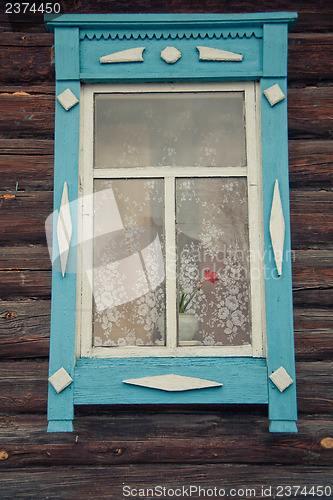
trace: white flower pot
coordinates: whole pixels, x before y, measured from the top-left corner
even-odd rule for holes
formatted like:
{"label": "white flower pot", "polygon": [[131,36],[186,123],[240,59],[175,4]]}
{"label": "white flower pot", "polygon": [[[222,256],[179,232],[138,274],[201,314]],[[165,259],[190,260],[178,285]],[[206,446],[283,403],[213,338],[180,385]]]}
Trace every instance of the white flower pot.
{"label": "white flower pot", "polygon": [[[198,321],[194,314],[183,313],[179,313],[178,318],[178,322],[179,342],[185,342],[192,341],[194,337],[198,330]],[[164,316],[160,316],[158,319],[157,324],[159,330],[162,335],[162,338],[164,338]]]}
{"label": "white flower pot", "polygon": [[198,330],[198,321],[194,314],[180,313],[179,312],[178,319],[179,342],[189,341],[193,340],[194,337]]}

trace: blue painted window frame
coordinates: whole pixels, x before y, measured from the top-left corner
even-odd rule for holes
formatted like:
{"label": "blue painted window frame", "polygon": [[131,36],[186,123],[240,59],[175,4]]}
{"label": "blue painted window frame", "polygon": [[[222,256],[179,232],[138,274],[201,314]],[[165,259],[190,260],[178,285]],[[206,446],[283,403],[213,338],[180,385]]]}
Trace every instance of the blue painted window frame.
{"label": "blue painted window frame", "polygon": [[[46,19],[48,29],[55,33],[56,97],[68,88],[79,99],[81,82],[180,81],[235,81],[243,80],[260,81],[262,97],[261,103],[263,206],[265,262],[265,286],[267,349],[267,358],[179,358],[75,359],[76,297],[76,272],[67,272],[64,277],[55,265],[52,269],[52,294],[50,355],[49,372],[50,376],[63,367],[74,381],[59,393],[49,384],[48,413],[48,432],[73,431],[74,404],[205,403],[257,403],[269,405],[270,432],[297,432],[296,422],[297,416],[293,330],[288,165],[287,98],[272,107],[264,95],[265,90],[277,84],[286,97],[287,93],[287,29],[295,23],[297,13],[273,13],[224,15],[220,14],[138,14],[112,15],[66,14]],[[64,183],[68,185],[69,202],[75,201],[78,196],[80,105],[76,105],[67,111],[56,100],[55,137],[54,206],[55,214],[59,210]],[[223,388],[172,393],[146,388],[139,388],[123,384],[124,378],[146,376],[167,373],[206,378],[223,382]],[[285,224],[285,234],[282,275],[278,277],[273,256],[269,225],[275,180],[278,179]],[[98,60],[102,55],[145,45],[147,57],[144,64],[101,65]],[[243,62],[210,62],[203,64],[198,61],[197,44],[244,54]],[[75,203],[71,203],[71,211],[73,230],[67,268],[76,269],[77,219]],[[281,393],[268,376],[280,367],[284,367],[293,380],[292,384]],[[165,63],[159,56],[162,49],[175,44],[187,57],[175,65]],[[57,217],[54,217],[53,234],[54,255],[58,255],[57,228]]]}

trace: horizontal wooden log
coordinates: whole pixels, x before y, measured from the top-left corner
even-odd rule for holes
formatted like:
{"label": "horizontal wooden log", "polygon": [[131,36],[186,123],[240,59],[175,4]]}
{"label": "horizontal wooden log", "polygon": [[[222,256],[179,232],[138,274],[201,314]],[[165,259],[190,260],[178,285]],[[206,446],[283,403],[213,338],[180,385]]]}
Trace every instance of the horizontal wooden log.
{"label": "horizontal wooden log", "polygon": [[321,441],[331,434],[330,418],[299,419],[297,436],[271,435],[268,431],[268,419],[252,415],[247,416],[236,414],[227,415],[212,409],[208,412],[192,412],[190,422],[187,413],[156,411],[156,414],[146,413],[136,414],[127,410],[115,411],[111,409],[109,415],[102,414],[78,416],[75,420],[75,434],[50,435],[46,433],[46,425],[45,416],[36,415],[33,419],[26,415],[0,417],[0,438],[2,451],[8,455],[2,465],[11,468],[69,465],[73,466],[84,465],[104,466],[109,465],[171,463],[200,464],[204,463],[289,464],[331,465],[332,453],[321,445]]}
{"label": "horizontal wooden log", "polygon": [[0,100],[2,111],[0,118],[0,132],[3,137],[29,137],[51,139],[54,137],[54,114],[55,100],[54,96],[41,94],[32,94],[26,95],[26,91],[21,88],[15,93],[0,93]]}
{"label": "horizontal wooden log", "polygon": [[[53,138],[54,132],[54,96],[43,94],[32,94],[30,88],[18,88],[28,94],[0,93],[0,103],[3,111],[0,116],[0,130],[3,137],[31,137],[49,139]],[[333,100],[333,86],[329,87],[310,87],[288,90],[288,99],[289,139],[311,138],[324,139],[332,138],[331,112]]]}
{"label": "horizontal wooden log", "polygon": [[288,89],[288,121],[289,127],[288,131],[290,139],[311,138],[321,138],[326,140],[333,137],[331,113],[333,102],[333,87],[310,87],[299,89]]}
{"label": "horizontal wooden log", "polygon": [[[0,301],[0,359],[10,359],[44,357],[48,355],[49,347],[50,313],[51,309],[50,300],[4,300]],[[333,350],[332,340],[333,330],[333,320],[330,309],[308,309],[294,308],[295,345],[296,360],[327,360],[332,358]]]}
{"label": "horizontal wooden log", "polygon": [[[0,71],[0,81],[15,84],[18,80],[22,83],[34,83],[54,80],[55,76],[54,71],[53,34],[43,33],[0,33],[0,47],[2,47],[2,56],[3,60]],[[327,80],[331,80],[330,62],[333,55],[333,35],[329,33],[319,34],[299,34],[291,33],[289,37],[288,64],[289,81],[316,82]]]}
{"label": "horizontal wooden log", "polygon": [[[45,222],[47,217],[52,213],[53,207],[53,194],[51,191],[21,192],[19,188],[16,198],[13,196],[14,192],[10,192],[10,199],[2,198],[2,204],[0,208],[0,241],[7,242],[13,241],[17,243],[20,242],[26,242],[41,243],[45,245],[46,240],[45,231]],[[9,193],[0,193],[2,197]]]}
{"label": "horizontal wooden log", "polygon": [[37,357],[47,357],[49,352],[50,322],[51,307],[50,300],[25,300],[23,301],[0,301],[0,359],[12,358],[13,359]]}
{"label": "horizontal wooden log", "polygon": [[0,159],[1,185],[1,190],[15,190],[16,182],[20,191],[36,190],[41,189],[50,191],[53,190],[53,155],[41,155],[37,156],[23,155],[1,155]]}
{"label": "horizontal wooden log", "polygon": [[[107,467],[79,467],[37,468],[16,470],[4,475],[2,500],[11,500],[15,498],[82,498],[114,499],[118,500],[131,494],[130,498],[151,498],[153,495],[165,499],[190,496],[193,500],[203,500],[213,497],[215,488],[215,498],[226,496],[240,499],[253,498],[261,500],[292,492],[296,493],[296,488],[287,489],[291,485],[302,485],[297,491],[302,491],[305,485],[314,485],[313,492],[318,490],[330,495],[331,487],[325,490],[321,485],[330,485],[330,471],[328,467],[310,466],[269,466],[233,464],[208,464],[194,465],[156,464],[151,465],[119,466],[111,469]],[[299,499],[303,496],[293,496]]]}
{"label": "horizontal wooden log", "polygon": [[[4,156],[0,156],[1,185],[3,190],[11,190],[19,181],[19,187],[25,190],[31,190],[41,188],[48,190],[53,189],[53,163],[54,141],[39,139],[0,139],[0,153]],[[289,160],[290,186],[294,188],[307,187],[327,187],[332,185],[333,141],[321,140],[289,140]]]}
{"label": "horizontal wooden log", "polygon": [[[50,313],[50,300],[31,300],[27,299],[18,301],[0,301],[0,359],[42,357],[48,356],[49,348]],[[333,332],[333,318],[329,309],[306,309],[294,308],[295,347],[296,360],[328,360],[332,358],[333,352],[332,338]]]}
{"label": "horizontal wooden log", "polygon": [[[53,192],[35,191],[20,192],[20,185],[16,198],[12,197],[16,191],[0,192],[2,199],[2,204],[0,208],[0,240],[4,242],[29,243],[45,244],[45,220],[53,211]],[[318,244],[329,244],[333,239],[333,217],[331,209],[333,198],[333,193],[329,191],[309,191],[291,190],[290,194],[292,246],[293,249],[311,247]]]}
{"label": "horizontal wooden log", "polygon": [[[2,411],[11,413],[42,412],[46,412],[47,390],[47,381],[48,363],[41,360],[39,362],[27,361],[14,362],[4,361],[0,364],[0,403]],[[332,376],[333,362],[296,362],[296,375],[298,395],[298,408],[301,413],[312,414],[310,413],[326,414],[333,413],[332,380]]]}
{"label": "horizontal wooden log", "polygon": [[290,190],[290,209],[291,229],[292,249],[298,249],[305,245],[310,247],[316,244],[323,244],[333,242],[333,214],[331,209],[333,198],[333,191],[308,191]]}
{"label": "horizontal wooden log", "polygon": [[16,138],[6,139],[0,138],[0,151],[1,155],[26,156],[24,155],[33,156],[53,156],[54,150],[54,140],[32,139],[26,139]]}
{"label": "horizontal wooden log", "polygon": [[[6,298],[18,296],[29,297],[49,297],[51,289],[51,262],[48,250],[46,246],[31,246],[3,247],[0,257],[0,274],[2,282],[5,288],[2,298]],[[323,296],[332,293],[333,285],[332,251],[318,250],[292,251],[290,257],[292,261],[293,279],[293,288],[294,294],[298,295],[309,290],[316,290],[321,291]]]}
{"label": "horizontal wooden log", "polygon": [[330,69],[330,62],[333,56],[333,36],[331,33],[319,34],[299,34],[291,33],[288,38],[288,81],[317,82],[327,80],[332,81],[332,72]]}
{"label": "horizontal wooden log", "polygon": [[[233,0],[231,8],[228,0],[208,0],[204,1],[182,0],[133,0],[129,3],[125,0],[103,0],[66,0],[66,2],[60,2],[62,8],[61,13],[176,13],[226,13],[262,12],[292,10],[298,12],[299,16],[293,31],[332,31],[332,11],[331,4],[324,0],[318,0],[314,3],[307,0],[295,0],[287,3],[280,0],[276,1],[273,6],[271,0],[259,0],[254,3],[250,0]],[[46,30],[42,13],[27,13],[23,15],[12,14],[6,15],[3,9],[0,14],[0,26],[3,31],[23,31],[44,33]]]}
{"label": "horizontal wooden log", "polygon": [[289,174],[290,186],[299,188],[302,186],[316,186],[326,188],[332,186],[333,141],[325,140],[289,140]]}

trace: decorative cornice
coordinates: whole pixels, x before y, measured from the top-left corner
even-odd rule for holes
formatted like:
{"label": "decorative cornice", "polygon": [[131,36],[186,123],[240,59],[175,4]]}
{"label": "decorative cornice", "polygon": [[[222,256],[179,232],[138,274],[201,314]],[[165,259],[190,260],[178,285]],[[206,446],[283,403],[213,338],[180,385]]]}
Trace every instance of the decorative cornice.
{"label": "decorative cornice", "polygon": [[133,31],[114,30],[86,29],[80,30],[80,39],[98,40],[102,39],[123,40],[129,40],[160,39],[164,40],[171,39],[200,39],[239,38],[250,38],[254,37],[259,39],[262,38],[262,30],[259,26],[258,28],[246,29],[236,29],[218,30],[204,29],[199,31],[195,30],[178,31],[174,30],[167,32],[167,30],[163,31],[157,30],[148,30],[140,29]]}

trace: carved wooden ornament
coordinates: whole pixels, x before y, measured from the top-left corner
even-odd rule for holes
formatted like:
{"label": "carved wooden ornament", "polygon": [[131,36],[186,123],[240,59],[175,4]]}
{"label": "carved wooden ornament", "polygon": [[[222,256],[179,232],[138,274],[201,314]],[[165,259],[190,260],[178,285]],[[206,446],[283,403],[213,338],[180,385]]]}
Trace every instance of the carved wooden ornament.
{"label": "carved wooden ornament", "polygon": [[279,102],[285,99],[285,96],[278,84],[275,84],[269,88],[265,90],[264,89],[264,94],[272,107]]}
{"label": "carved wooden ornament", "polygon": [[68,111],[79,102],[79,101],[73,92],[68,88],[67,89],[57,96],[57,99],[66,111]]}
{"label": "carved wooden ornament", "polygon": [[275,181],[271,212],[270,221],[270,232],[272,245],[277,271],[279,276],[281,276],[282,272],[283,253],[285,232],[285,226],[283,213],[278,182],[278,180]]}
{"label": "carved wooden ornament", "polygon": [[147,377],[140,378],[134,379],[123,380],[124,383],[134,385],[156,389],[171,392],[175,392],[216,387],[220,387],[223,385],[217,382],[196,378],[171,374],[166,374],[166,375]]}
{"label": "carved wooden ornament", "polygon": [[71,239],[72,233],[72,223],[69,205],[68,194],[68,189],[66,181],[64,184],[60,208],[58,217],[57,228],[57,234],[62,274],[64,278],[66,270],[67,262]]}
{"label": "carved wooden ornament", "polygon": [[139,62],[143,62],[143,58],[142,54],[146,47],[138,47],[134,48],[125,50],[107,55],[100,58],[100,63],[120,63]]}
{"label": "carved wooden ornament", "polygon": [[71,377],[63,367],[62,367],[57,371],[54,374],[48,378],[49,381],[56,391],[57,393],[61,392],[73,382],[73,380]]}
{"label": "carved wooden ornament", "polygon": [[178,61],[181,57],[181,53],[177,48],[173,47],[166,47],[161,53],[161,58],[166,62],[169,64],[172,64]]}
{"label": "carved wooden ornament", "polygon": [[199,60],[204,61],[222,61],[220,62],[226,61],[241,62],[243,59],[243,55],[219,49],[202,46],[197,46],[199,53]]}
{"label": "carved wooden ornament", "polygon": [[293,380],[289,375],[285,368],[281,366],[269,376],[270,379],[280,391],[281,392],[282,392],[290,386],[293,382]]}

